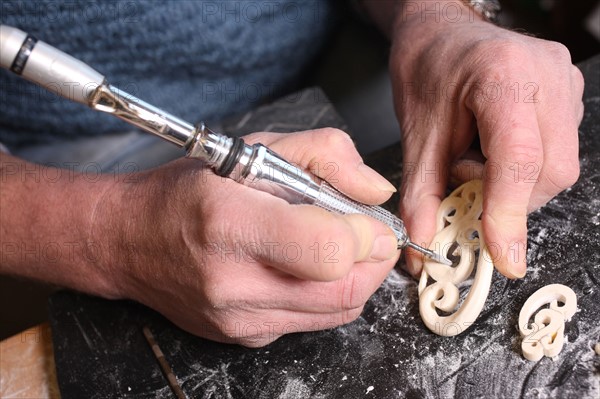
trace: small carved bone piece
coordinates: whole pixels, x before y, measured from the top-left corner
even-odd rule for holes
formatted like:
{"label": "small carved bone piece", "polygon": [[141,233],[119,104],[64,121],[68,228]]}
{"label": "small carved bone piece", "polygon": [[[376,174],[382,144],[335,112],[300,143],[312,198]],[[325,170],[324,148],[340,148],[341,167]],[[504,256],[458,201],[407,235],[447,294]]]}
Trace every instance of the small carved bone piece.
{"label": "small carved bone piece", "polygon": [[[519,314],[519,327],[520,333],[523,338],[522,347],[523,356],[530,361],[539,361],[543,356],[554,357],[561,351],[564,341],[564,325],[575,313],[577,306],[577,299],[575,293],[570,288],[560,284],[553,284],[542,287],[527,299]],[[528,323],[534,313],[544,305],[549,305],[549,307],[541,309],[535,316],[532,324]],[[562,301],[563,305],[557,303]]]}
{"label": "small carved bone piece", "polygon": [[[482,309],[489,292],[493,269],[493,264],[484,240],[481,228],[482,198],[482,181],[474,180],[462,185],[441,202],[437,215],[437,233],[433,239],[430,249],[449,255],[450,259],[459,258],[457,266],[447,266],[428,259],[424,260],[424,265],[418,288],[420,314],[426,326],[436,334],[444,336],[454,336],[465,330],[475,321]],[[470,277],[477,259],[477,267],[473,283],[467,296],[459,308],[459,285]],[[448,315],[441,315],[440,312],[452,313]],[[431,278],[434,282],[428,285]]]}

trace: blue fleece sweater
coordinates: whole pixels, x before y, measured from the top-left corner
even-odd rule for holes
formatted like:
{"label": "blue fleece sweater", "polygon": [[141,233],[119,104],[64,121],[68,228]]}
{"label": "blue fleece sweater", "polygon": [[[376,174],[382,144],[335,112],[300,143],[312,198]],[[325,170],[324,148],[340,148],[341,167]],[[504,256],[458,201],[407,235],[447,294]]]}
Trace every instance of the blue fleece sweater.
{"label": "blue fleece sweater", "polygon": [[[115,1],[18,1],[2,0],[0,22],[21,29],[85,62],[104,75],[115,86],[190,122],[217,119],[229,114],[246,110],[289,89],[318,52],[321,44],[334,23],[334,6],[331,1],[318,0],[228,1],[153,1],[137,0]],[[0,73],[0,141],[14,148],[29,144],[128,130],[129,126],[113,117],[96,112],[58,97],[2,69]]]}

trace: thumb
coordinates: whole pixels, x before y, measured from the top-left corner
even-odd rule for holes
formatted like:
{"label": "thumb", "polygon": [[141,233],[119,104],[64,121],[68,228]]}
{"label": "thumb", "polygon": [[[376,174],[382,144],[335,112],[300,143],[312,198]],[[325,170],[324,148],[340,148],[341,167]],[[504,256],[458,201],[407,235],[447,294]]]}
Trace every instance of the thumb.
{"label": "thumb", "polygon": [[[397,248],[397,238],[389,227],[378,221],[363,215],[354,214],[342,216],[331,213],[316,207],[304,205],[289,205],[282,201],[270,201],[254,202],[254,207],[251,213],[255,212],[270,215],[262,221],[258,236],[248,240],[251,245],[244,246],[254,259],[264,264],[301,279],[316,281],[332,281],[340,279],[347,275],[356,263],[366,262],[377,264],[397,257],[399,252]],[[241,231],[251,231],[246,225],[256,224],[256,217],[252,216],[239,221]]]}

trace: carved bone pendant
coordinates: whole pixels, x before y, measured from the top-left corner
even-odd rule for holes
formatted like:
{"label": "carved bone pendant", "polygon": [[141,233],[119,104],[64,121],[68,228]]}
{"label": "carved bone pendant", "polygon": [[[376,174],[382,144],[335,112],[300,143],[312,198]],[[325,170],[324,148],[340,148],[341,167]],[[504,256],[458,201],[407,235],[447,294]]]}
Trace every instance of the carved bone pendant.
{"label": "carved bone pendant", "polygon": [[[533,361],[540,360],[543,356],[552,357],[556,356],[562,349],[564,341],[564,325],[573,315],[577,308],[577,299],[575,294],[569,287],[559,284],[553,284],[542,287],[527,299],[519,314],[519,329],[523,340],[521,345],[524,358]],[[528,322],[536,311],[546,304],[550,307],[542,309],[535,315],[533,323]],[[557,302],[563,302],[562,306]]]}
{"label": "carved bone pendant", "polygon": [[[444,336],[454,336],[466,330],[477,318],[483,307],[489,291],[493,270],[493,263],[481,232],[482,194],[482,181],[474,180],[462,185],[441,202],[437,215],[437,233],[433,239],[430,248],[447,254],[450,259],[459,258],[457,266],[447,266],[431,260],[425,260],[418,290],[420,314],[426,326],[436,334]],[[459,285],[471,276],[475,263],[477,267],[473,283],[468,294],[459,307]]]}

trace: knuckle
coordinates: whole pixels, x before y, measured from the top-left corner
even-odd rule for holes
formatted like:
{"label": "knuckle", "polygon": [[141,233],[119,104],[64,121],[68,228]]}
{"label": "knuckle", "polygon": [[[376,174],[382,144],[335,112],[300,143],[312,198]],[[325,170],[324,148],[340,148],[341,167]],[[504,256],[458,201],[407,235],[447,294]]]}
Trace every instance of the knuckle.
{"label": "knuckle", "polygon": [[354,144],[349,134],[339,129],[333,128],[324,128],[320,129],[318,134],[323,141],[324,141],[326,146],[331,147],[346,146],[350,146],[354,148]]}
{"label": "knuckle", "polygon": [[479,69],[483,75],[481,80],[491,79],[498,81],[504,81],[512,75],[512,71],[524,69],[525,65],[522,61],[531,57],[531,52],[527,45],[505,38],[498,38],[479,42],[474,45],[474,52],[479,65]]}
{"label": "knuckle", "polygon": [[531,76],[532,63],[526,61],[532,58],[531,51],[528,45],[504,38],[496,38],[475,43],[469,59],[470,63],[476,65],[473,74],[473,80],[464,86],[464,96],[479,114],[485,111],[491,102],[506,101],[511,97],[504,93],[509,93],[516,80],[521,84],[527,84],[519,80],[526,76]]}
{"label": "knuckle", "polygon": [[578,179],[580,174],[580,165],[578,159],[574,160],[565,160],[558,162],[551,163],[547,175],[547,181],[555,188],[554,192],[558,193],[574,185]]}
{"label": "knuckle", "polygon": [[508,156],[507,158],[511,163],[515,163],[519,165],[537,164],[540,163],[543,155],[540,147],[534,145],[520,144],[515,144],[507,147]]}
{"label": "knuckle", "polygon": [[201,291],[203,294],[203,300],[207,303],[208,307],[214,311],[217,311],[224,308],[226,305],[226,301],[223,295],[223,289],[217,286],[219,284],[212,284],[207,281]]}
{"label": "knuckle", "polygon": [[541,166],[543,155],[543,148],[541,143],[538,139],[532,138],[525,138],[521,136],[530,135],[526,133],[517,132],[506,135],[501,139],[499,141],[495,152],[501,155],[504,161],[513,164],[515,163],[519,165],[534,164]]}
{"label": "knuckle", "polygon": [[245,143],[249,145],[257,144],[258,143],[269,146],[273,145],[279,141],[284,140],[289,137],[289,134],[276,132],[256,132],[242,137]]}
{"label": "knuckle", "polygon": [[219,262],[213,261],[209,261],[201,267],[205,270],[198,274],[198,282],[195,284],[198,286],[198,290],[202,295],[202,300],[204,300],[210,304],[212,309],[220,309],[227,306],[233,296],[232,293],[237,291],[232,290],[234,283],[228,278],[226,273],[213,272],[213,270],[218,270],[221,266]]}
{"label": "knuckle", "polygon": [[502,177],[505,179],[516,179],[515,182],[537,182],[544,163],[544,154],[541,142],[537,139],[523,137],[517,132],[516,136],[512,134],[500,140],[495,146],[490,148],[490,153],[495,154],[495,159],[492,163],[498,162],[498,166],[505,172]]}
{"label": "knuckle", "polygon": [[572,78],[576,89],[577,89],[578,93],[582,93],[585,84],[585,80],[583,74],[579,68],[575,66],[572,66]]}
{"label": "knuckle", "polygon": [[548,52],[552,55],[553,59],[558,61],[562,63],[562,62],[566,62],[571,63],[571,56],[570,52],[566,46],[561,43],[557,42],[549,41],[551,42],[546,42],[546,48]]}
{"label": "knuckle", "polygon": [[533,157],[538,157],[542,155],[543,151],[542,141],[539,133],[536,129],[525,123],[517,120],[513,120],[508,122],[495,133],[493,139],[494,146],[498,147],[497,149],[506,154],[517,154],[521,153],[524,155],[529,154]]}

